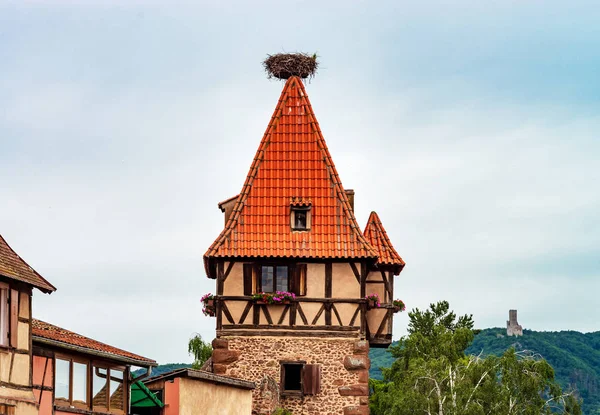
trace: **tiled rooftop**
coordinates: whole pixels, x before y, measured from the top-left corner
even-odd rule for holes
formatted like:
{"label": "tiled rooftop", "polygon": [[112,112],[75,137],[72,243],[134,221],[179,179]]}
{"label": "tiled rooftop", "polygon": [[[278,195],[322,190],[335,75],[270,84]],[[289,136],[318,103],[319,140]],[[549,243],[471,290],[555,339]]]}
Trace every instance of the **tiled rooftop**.
{"label": "tiled rooftop", "polygon": [[378,253],[378,264],[398,266],[397,273],[401,271],[405,264],[403,260],[392,245],[379,217],[376,212],[371,212],[367,224],[363,233],[371,245],[375,248]]}
{"label": "tiled rooftop", "polygon": [[[291,77],[286,82],[275,110],[255,156],[243,187],[223,231],[205,254],[205,262],[210,276],[208,263],[212,258],[225,257],[365,258],[377,258],[377,253],[363,235],[356,221],[347,196],[326,145],[303,84],[299,78]],[[292,205],[311,205],[311,231],[292,231],[290,227],[290,209]]]}
{"label": "tiled rooftop", "polygon": [[44,292],[49,293],[54,291],[57,289],[32,268],[12,249],[0,234],[0,275],[12,279],[30,284]]}
{"label": "tiled rooftop", "polygon": [[72,346],[78,349],[85,349],[81,352],[88,352],[94,355],[100,354],[104,357],[113,359],[119,361],[125,360],[131,363],[137,363],[143,366],[156,366],[156,361],[117,348],[53,325],[37,319],[32,319],[32,333],[34,341],[40,341],[49,340],[58,346],[63,345],[68,349]]}

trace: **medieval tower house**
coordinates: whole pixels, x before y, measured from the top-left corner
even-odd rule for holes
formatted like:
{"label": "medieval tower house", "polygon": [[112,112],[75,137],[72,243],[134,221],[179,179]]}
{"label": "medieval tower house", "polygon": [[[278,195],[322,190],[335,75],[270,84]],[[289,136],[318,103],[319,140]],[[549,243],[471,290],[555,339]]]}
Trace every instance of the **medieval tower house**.
{"label": "medieval tower house", "polygon": [[[377,214],[372,212],[364,229],[360,228],[354,214],[354,191],[344,188],[315,117],[301,77],[288,76],[274,112],[254,158],[242,189],[238,195],[218,204],[225,216],[224,229],[207,251],[203,259],[208,277],[216,280],[216,336],[212,361],[212,372],[255,382],[253,414],[270,414],[277,408],[287,408],[294,414],[368,414],[369,347],[387,347],[391,342],[394,309],[392,302],[394,279],[403,270],[404,262],[392,245]],[[378,294],[380,306],[367,300],[367,295]]]}

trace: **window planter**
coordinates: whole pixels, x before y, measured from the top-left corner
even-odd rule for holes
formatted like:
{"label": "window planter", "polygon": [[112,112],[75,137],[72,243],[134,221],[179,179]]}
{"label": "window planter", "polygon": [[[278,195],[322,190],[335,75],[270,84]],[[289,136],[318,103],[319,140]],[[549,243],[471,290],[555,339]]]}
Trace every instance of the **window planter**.
{"label": "window planter", "polygon": [[295,300],[295,294],[287,292],[279,291],[274,292],[276,293],[267,293],[263,292],[252,295],[252,299],[254,300],[256,304],[281,305],[291,304],[290,303]]}
{"label": "window planter", "polygon": [[365,299],[367,302],[367,309],[369,310],[371,309],[380,308],[381,304],[378,296],[375,292],[366,296]]}
{"label": "window planter", "polygon": [[404,302],[401,300],[397,300],[399,299],[392,301],[393,308],[393,312],[396,313],[404,311],[406,307]]}
{"label": "window planter", "polygon": [[276,302],[270,302],[262,300],[255,300],[256,305],[257,304],[264,305],[287,305],[291,304],[291,301],[287,300]]}
{"label": "window planter", "polygon": [[203,309],[202,311],[205,316],[214,317],[216,314],[216,308],[214,296],[210,293],[208,293],[203,296],[200,301],[203,305]]}

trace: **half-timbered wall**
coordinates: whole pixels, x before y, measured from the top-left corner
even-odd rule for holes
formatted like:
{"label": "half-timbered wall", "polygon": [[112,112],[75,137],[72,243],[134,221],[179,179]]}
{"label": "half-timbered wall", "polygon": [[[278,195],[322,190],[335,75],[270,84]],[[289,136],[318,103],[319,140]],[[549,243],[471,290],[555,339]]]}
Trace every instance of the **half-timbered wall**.
{"label": "half-timbered wall", "polygon": [[0,347],[0,403],[8,413],[13,413],[17,415],[32,415],[37,413],[32,386],[32,369],[31,364],[32,360],[31,343],[31,287],[21,284],[8,281],[2,283],[8,294],[8,305],[6,309],[8,313],[8,344],[4,347]]}
{"label": "half-timbered wall", "polygon": [[54,384],[54,359],[51,354],[43,356],[34,354],[33,359],[33,384],[35,399],[39,406],[39,415],[53,415],[54,396],[53,392]]}
{"label": "half-timbered wall", "polygon": [[392,305],[393,297],[393,272],[386,269],[371,269],[367,277],[366,284],[366,295],[376,293],[380,299],[381,307],[377,308],[369,309],[366,314],[366,330],[368,339],[373,347],[385,347],[391,344],[391,340],[393,324],[393,309]]}
{"label": "half-timbered wall", "polygon": [[[219,271],[217,285],[219,298],[217,302],[217,326],[218,334],[225,330],[245,330],[258,329],[281,330],[297,330],[306,334],[306,329],[337,332],[344,337],[358,337],[363,330],[361,326],[364,318],[364,289],[361,285],[362,275],[367,274],[363,263],[306,263],[306,295],[296,297],[296,301],[286,305],[273,305],[259,304],[253,301],[250,296],[244,296],[244,262],[224,262],[218,266]],[[257,292],[256,281],[252,282],[252,292]]]}
{"label": "half-timbered wall", "polygon": [[[119,363],[98,359],[93,356],[38,344],[36,343],[33,353],[33,386],[35,401],[39,406],[39,415],[71,415],[75,413],[99,413],[119,415],[123,415],[128,412],[129,400],[129,368]],[[85,379],[73,375],[73,371],[69,369],[67,389],[62,391],[68,396],[58,394],[57,378],[60,374],[60,367],[57,367],[57,359],[71,364],[77,363],[86,365],[86,374]],[[93,375],[96,368],[118,371],[119,377],[111,373],[110,379],[103,378]],[[80,392],[86,390],[86,401],[78,401],[74,393],[75,389]],[[108,389],[109,382],[123,379],[122,383],[113,390],[114,384]],[[117,405],[106,404],[107,398],[117,401]],[[61,381],[65,380],[64,366]],[[98,381],[102,383],[96,385],[92,383]]]}

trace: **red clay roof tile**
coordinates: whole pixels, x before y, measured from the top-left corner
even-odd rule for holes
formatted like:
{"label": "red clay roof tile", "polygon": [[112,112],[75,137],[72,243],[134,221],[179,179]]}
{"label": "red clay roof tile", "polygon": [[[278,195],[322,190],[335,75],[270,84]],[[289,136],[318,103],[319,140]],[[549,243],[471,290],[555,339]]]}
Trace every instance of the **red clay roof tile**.
{"label": "red clay roof tile", "polygon": [[[286,82],[275,110],[252,163],[244,185],[223,231],[204,255],[207,272],[210,276],[209,260],[221,257],[285,257],[308,258],[377,258],[377,253],[365,238],[360,230],[321,132],[303,84],[299,78],[291,77]],[[311,230],[303,232],[292,231],[290,227],[290,205],[297,199],[311,201]]]}
{"label": "red clay roof tile", "polygon": [[394,248],[387,234],[377,213],[373,211],[371,213],[364,231],[364,235],[370,243],[378,252],[378,264],[397,266],[397,273],[399,273],[406,264]]}
{"label": "red clay roof tile", "polygon": [[12,249],[0,234],[0,275],[11,279],[27,283],[39,289],[43,292],[48,293],[55,291],[57,289],[32,268]]}
{"label": "red clay roof tile", "polygon": [[152,366],[156,365],[155,361],[117,348],[86,337],[81,335],[64,329],[37,319],[32,319],[32,333],[35,342],[36,337],[53,341],[54,342],[62,343],[68,346],[74,346],[79,348],[88,349],[91,353],[98,352],[116,360],[121,360],[125,359],[137,361],[141,364],[148,364]]}

